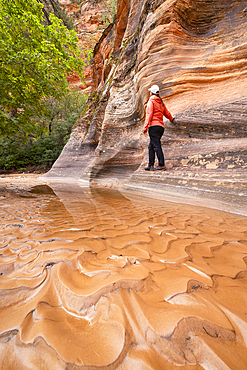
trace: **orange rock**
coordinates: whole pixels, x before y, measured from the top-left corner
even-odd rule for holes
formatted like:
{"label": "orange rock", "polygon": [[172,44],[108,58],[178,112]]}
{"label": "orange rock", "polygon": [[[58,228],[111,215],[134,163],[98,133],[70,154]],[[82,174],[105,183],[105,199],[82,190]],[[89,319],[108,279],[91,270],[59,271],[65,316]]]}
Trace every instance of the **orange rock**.
{"label": "orange rock", "polygon": [[[187,181],[186,191],[192,191],[195,187],[214,190],[217,198],[216,188],[212,188],[213,180],[217,183],[221,180],[227,190],[227,178],[234,178],[238,190],[241,183],[246,183],[247,153],[246,149],[247,121],[247,101],[246,97],[247,85],[246,71],[247,63],[246,51],[247,35],[245,31],[247,23],[246,12],[246,4],[238,0],[218,2],[217,0],[202,2],[200,0],[147,2],[139,0],[134,2],[119,0],[116,24],[108,27],[100,39],[94,50],[94,57],[92,63],[92,89],[94,93],[85,118],[81,118],[78,127],[83,127],[90,122],[90,128],[83,144],[77,136],[80,130],[75,128],[66,147],[50,173],[53,177],[60,174],[64,159],[76,156],[81,161],[81,166],[72,170],[68,167],[62,172],[64,176],[70,177],[70,170],[78,177],[94,183],[104,181],[129,181],[130,186],[146,186],[154,190],[158,182],[160,187],[175,184],[183,191],[183,187],[178,185],[181,178]],[[159,85],[161,94],[168,108],[175,117],[174,123],[165,122],[165,133],[163,137],[163,147],[169,173],[144,173],[143,169],[148,161],[147,145],[149,141],[142,134],[146,102],[149,94],[148,89],[154,83]]]}

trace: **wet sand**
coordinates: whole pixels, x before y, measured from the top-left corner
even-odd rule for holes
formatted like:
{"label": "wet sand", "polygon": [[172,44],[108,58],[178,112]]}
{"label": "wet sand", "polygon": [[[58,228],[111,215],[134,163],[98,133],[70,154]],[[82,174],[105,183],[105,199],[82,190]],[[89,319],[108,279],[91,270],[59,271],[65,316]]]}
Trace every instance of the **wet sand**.
{"label": "wet sand", "polygon": [[29,182],[24,182],[23,177],[0,180],[0,327],[0,370],[15,369],[117,369],[121,370],[138,369],[202,369],[247,369],[247,217],[202,207],[156,200],[104,188],[80,188],[77,184],[63,185],[56,182],[46,186],[31,176]]}

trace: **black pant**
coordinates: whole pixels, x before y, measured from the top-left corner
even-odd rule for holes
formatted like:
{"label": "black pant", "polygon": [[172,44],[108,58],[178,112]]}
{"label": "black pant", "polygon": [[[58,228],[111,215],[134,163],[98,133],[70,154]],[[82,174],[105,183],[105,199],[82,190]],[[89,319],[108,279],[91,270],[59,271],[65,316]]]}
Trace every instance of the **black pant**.
{"label": "black pant", "polygon": [[154,166],[155,158],[155,152],[158,158],[159,166],[164,166],[164,157],[163,152],[161,146],[161,142],[160,140],[164,132],[164,128],[161,126],[152,126],[148,128],[149,138],[150,136],[149,151],[149,166]]}

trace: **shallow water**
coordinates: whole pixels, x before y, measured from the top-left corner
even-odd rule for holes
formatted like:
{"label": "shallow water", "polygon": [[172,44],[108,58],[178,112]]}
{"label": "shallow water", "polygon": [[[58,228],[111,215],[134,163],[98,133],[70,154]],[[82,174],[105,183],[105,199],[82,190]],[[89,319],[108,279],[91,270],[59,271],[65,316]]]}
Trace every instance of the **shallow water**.
{"label": "shallow water", "polygon": [[0,189],[0,369],[102,369],[176,369],[181,366],[186,369],[247,369],[247,217],[205,208],[153,200],[116,191],[97,188],[81,188],[75,185],[66,186],[54,184],[50,186],[38,185],[31,188],[14,186]]}

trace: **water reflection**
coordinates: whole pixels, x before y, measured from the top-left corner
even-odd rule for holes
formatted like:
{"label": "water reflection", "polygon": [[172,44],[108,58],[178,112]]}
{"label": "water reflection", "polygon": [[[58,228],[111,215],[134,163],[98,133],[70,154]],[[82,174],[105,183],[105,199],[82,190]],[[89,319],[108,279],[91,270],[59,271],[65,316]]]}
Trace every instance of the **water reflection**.
{"label": "water reflection", "polygon": [[179,366],[189,369],[244,369],[247,365],[247,319],[246,315],[247,299],[247,218],[214,210],[147,199],[101,188],[81,188],[76,185],[53,184],[52,187],[42,185],[2,192],[1,202],[0,249],[0,319],[0,355],[1,369],[146,369],[175,369]]}

